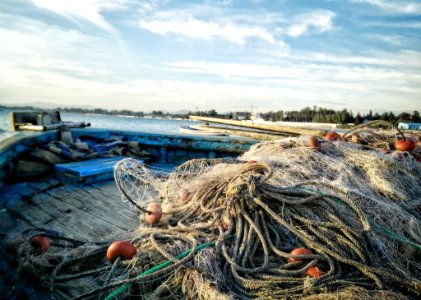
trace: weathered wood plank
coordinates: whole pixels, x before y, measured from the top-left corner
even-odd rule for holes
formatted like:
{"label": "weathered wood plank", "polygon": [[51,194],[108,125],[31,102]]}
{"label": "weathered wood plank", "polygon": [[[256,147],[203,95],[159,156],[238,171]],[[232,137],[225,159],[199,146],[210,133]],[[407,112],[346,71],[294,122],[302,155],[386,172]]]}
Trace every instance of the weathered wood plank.
{"label": "weathered wood plank", "polygon": [[44,210],[37,205],[33,203],[32,199],[28,199],[17,202],[12,206],[6,206],[6,208],[10,213],[16,217],[26,221],[33,226],[43,228],[48,224],[49,227],[59,225],[60,229],[66,226],[66,224],[61,222],[62,220],[61,218],[57,218],[57,214],[50,211],[47,206],[47,211]]}
{"label": "weathered wood plank", "polygon": [[[78,186],[63,185],[55,187],[56,181],[52,180],[49,182],[37,181],[29,183],[15,185],[13,189],[8,186],[8,196],[16,195],[16,199],[11,202],[7,202],[6,207],[0,211],[0,225],[2,229],[9,228],[4,233],[11,236],[14,234],[18,236],[26,230],[35,226],[56,231],[65,236],[85,241],[96,241],[129,238],[133,230],[139,226],[139,218],[136,210],[127,203],[121,201],[121,194],[114,181],[99,182],[94,185]],[[57,286],[53,293],[56,298],[65,299],[73,298],[89,290],[93,287],[78,286],[76,282],[72,282],[72,286],[61,287]],[[34,292],[34,299],[44,297],[41,289]],[[1,279],[0,285],[8,284],[5,280]],[[0,245],[4,246],[6,242],[3,238]],[[18,219],[28,220],[28,224]],[[9,243],[12,248],[14,243]],[[28,295],[23,292],[22,296]]]}
{"label": "weathered wood plank", "polygon": [[46,228],[55,230],[61,233],[79,239],[90,240],[94,235],[96,239],[101,238],[106,234],[115,230],[115,226],[111,225],[107,222],[92,217],[92,214],[87,213],[80,209],[72,205],[44,193],[24,200],[17,204],[12,208],[15,214],[19,214],[32,225],[36,227]]}
{"label": "weathered wood plank", "polygon": [[49,176],[51,177],[43,178],[45,179],[39,181],[29,182],[27,184],[28,186],[33,188],[33,189],[37,191],[34,193],[41,193],[49,190],[54,189],[63,185],[60,180],[53,176]]}
{"label": "weathered wood plank", "polygon": [[40,193],[53,189],[62,185],[60,181],[53,177],[49,177],[42,180],[43,181],[29,182],[25,182],[7,185],[0,189],[0,206],[6,207],[6,206],[10,207],[23,200],[24,199],[30,198]]}
{"label": "weathered wood plank", "polygon": [[113,181],[109,181],[105,183],[107,184],[100,185],[100,188],[93,186],[87,186],[81,187],[73,193],[75,200],[78,200],[85,205],[88,205],[87,201],[90,197],[89,204],[94,205],[96,209],[102,209],[110,214],[111,218],[116,218],[118,215],[120,219],[126,221],[130,221],[137,216],[136,210],[131,207],[129,203],[121,201],[121,194],[118,190],[115,183]]}
{"label": "weathered wood plank", "polygon": [[57,220],[61,220],[60,223],[65,225],[63,229],[68,232],[72,232],[74,236],[83,235],[85,239],[92,241],[98,241],[111,232],[115,231],[115,226],[103,218],[90,212],[88,212],[86,207],[80,207],[67,199],[66,200],[46,194],[42,194],[33,201],[40,201],[44,202],[39,206],[44,208],[48,213],[55,214],[57,219],[50,222],[52,224],[56,224]]}
{"label": "weathered wood plank", "polygon": [[55,198],[61,202],[73,207],[74,210],[90,215],[90,219],[93,219],[97,221],[97,226],[104,226],[116,229],[115,227],[122,230],[129,230],[133,226],[127,225],[133,223],[133,218],[136,218],[136,212],[130,212],[130,208],[126,209],[123,208],[125,203],[121,203],[124,205],[118,206],[114,204],[115,200],[108,195],[104,194],[97,190],[92,191],[94,188],[87,188],[83,189],[81,188],[69,193],[63,192],[62,190],[54,191],[50,196]]}

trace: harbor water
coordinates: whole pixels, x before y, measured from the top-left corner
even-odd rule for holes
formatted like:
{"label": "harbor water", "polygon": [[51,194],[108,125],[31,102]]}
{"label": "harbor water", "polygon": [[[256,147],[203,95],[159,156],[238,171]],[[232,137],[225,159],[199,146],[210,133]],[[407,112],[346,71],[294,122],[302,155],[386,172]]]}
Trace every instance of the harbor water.
{"label": "harbor water", "polygon": [[[186,120],[163,119],[149,118],[143,118],[126,116],[104,115],[69,113],[62,112],[60,118],[64,121],[83,122],[90,123],[92,128],[102,128],[124,130],[132,130],[134,131],[173,134],[180,134],[180,127],[201,123],[196,121]],[[9,115],[12,110],[4,110],[0,111],[0,142],[15,133],[11,129],[10,119]]]}

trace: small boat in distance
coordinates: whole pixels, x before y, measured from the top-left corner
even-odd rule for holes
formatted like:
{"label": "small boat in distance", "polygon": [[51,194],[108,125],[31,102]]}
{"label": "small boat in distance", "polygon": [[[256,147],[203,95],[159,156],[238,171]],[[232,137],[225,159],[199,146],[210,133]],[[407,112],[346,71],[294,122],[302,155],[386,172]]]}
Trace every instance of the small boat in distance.
{"label": "small boat in distance", "polygon": [[57,111],[52,113],[50,112],[11,112],[10,115],[11,126],[13,131],[31,130],[34,131],[43,131],[61,129],[80,128],[89,127],[91,123],[79,122],[66,122],[61,120],[60,112]]}
{"label": "small boat in distance", "polygon": [[400,122],[398,125],[398,129],[405,130],[421,131],[421,123],[410,123]]}
{"label": "small boat in distance", "polygon": [[183,126],[180,128],[180,132],[186,134],[193,135],[212,136],[228,136],[228,134],[214,131],[209,131],[201,130],[192,126]]}

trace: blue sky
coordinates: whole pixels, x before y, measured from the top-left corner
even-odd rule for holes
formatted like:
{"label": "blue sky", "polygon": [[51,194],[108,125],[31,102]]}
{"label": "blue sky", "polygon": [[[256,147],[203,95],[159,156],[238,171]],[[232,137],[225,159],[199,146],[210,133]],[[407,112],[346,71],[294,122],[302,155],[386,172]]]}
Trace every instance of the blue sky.
{"label": "blue sky", "polygon": [[155,110],[177,111],[181,109],[200,110],[215,109],[220,112],[253,109],[259,111],[300,109],[315,106],[364,112],[370,110],[395,112],[421,110],[421,1],[409,0],[289,0],[268,1],[260,0],[181,1],[159,0],[1,0],[0,8],[0,104],[14,104],[41,101],[54,103],[60,106],[85,105],[110,109]]}

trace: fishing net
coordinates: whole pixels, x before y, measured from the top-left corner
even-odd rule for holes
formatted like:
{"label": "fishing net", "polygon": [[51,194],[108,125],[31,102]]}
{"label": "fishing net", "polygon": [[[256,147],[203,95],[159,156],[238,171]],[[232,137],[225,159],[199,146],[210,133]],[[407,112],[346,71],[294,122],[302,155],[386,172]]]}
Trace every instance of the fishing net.
{"label": "fishing net", "polygon": [[[414,156],[404,152],[384,154],[364,145],[345,142],[323,142],[319,152],[307,146],[307,136],[267,142],[257,144],[237,159],[197,159],[186,162],[167,175],[157,172],[132,159],[125,159],[116,166],[115,179],[125,201],[129,201],[139,212],[140,219],[152,212],[147,209],[149,203],[160,203],[163,214],[162,219],[155,225],[144,224],[124,238],[137,248],[137,254],[130,260],[117,259],[113,264],[103,259],[108,243],[91,243],[72,240],[46,232],[41,233],[65,244],[65,249],[61,253],[52,251],[37,256],[27,253],[22,269],[30,267],[54,290],[61,286],[84,286],[86,293],[77,298],[123,298],[129,295],[155,299],[269,299],[274,298],[335,299],[339,298],[360,299],[415,299],[421,295],[421,237],[421,165]],[[297,248],[305,248],[307,252],[299,254],[290,253]],[[27,243],[22,243],[22,252],[27,251]]]}

